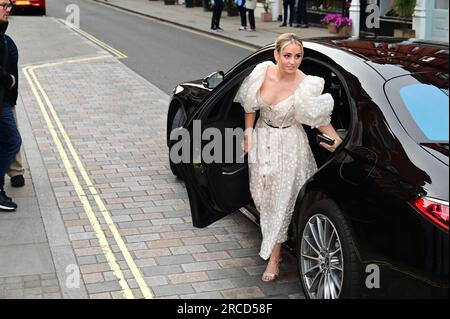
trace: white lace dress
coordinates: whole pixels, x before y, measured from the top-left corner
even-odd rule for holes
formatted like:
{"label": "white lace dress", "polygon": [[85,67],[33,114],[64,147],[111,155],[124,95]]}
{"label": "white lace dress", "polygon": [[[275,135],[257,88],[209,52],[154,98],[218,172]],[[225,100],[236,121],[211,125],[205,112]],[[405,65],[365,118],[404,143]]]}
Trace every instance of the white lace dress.
{"label": "white lace dress", "polygon": [[260,255],[263,259],[269,259],[275,243],[282,243],[287,240],[287,233],[297,196],[304,183],[316,172],[317,168],[306,134],[301,124],[317,127],[329,124],[334,102],[330,94],[322,94],[325,82],[322,78],[314,76],[308,76],[301,82],[293,95],[275,105],[267,105],[260,96],[260,89],[264,81],[267,68],[274,63],[267,61],[257,65],[250,75],[244,80],[234,100],[241,104],[247,113],[255,112],[260,109],[260,115],[252,135],[252,144],[248,154],[250,183],[250,190],[257,209],[260,214],[261,227],[263,238],[261,246]]}

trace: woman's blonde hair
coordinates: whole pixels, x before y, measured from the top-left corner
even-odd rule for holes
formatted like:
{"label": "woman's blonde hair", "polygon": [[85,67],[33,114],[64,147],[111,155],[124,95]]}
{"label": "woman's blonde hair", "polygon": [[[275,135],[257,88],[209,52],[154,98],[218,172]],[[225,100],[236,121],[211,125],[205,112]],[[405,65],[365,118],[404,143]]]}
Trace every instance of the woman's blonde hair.
{"label": "woman's blonde hair", "polygon": [[287,45],[292,44],[296,44],[300,46],[302,51],[302,57],[303,55],[303,45],[302,41],[300,37],[294,33],[284,33],[279,36],[276,40],[275,44],[275,48],[278,53],[281,53],[282,49]]}

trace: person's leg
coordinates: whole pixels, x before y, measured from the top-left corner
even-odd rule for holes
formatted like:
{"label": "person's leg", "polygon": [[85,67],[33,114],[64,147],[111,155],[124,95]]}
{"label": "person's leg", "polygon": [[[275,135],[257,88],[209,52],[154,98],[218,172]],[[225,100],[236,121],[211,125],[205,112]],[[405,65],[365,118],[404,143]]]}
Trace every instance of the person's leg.
{"label": "person's leg", "polygon": [[248,10],[249,14],[249,20],[250,28],[251,30],[255,30],[255,23],[254,10]]}
{"label": "person's leg", "polygon": [[[7,170],[7,175],[11,177],[11,183],[13,187],[20,187],[24,185],[24,181],[23,177],[24,173],[24,168],[22,164],[22,160],[20,150],[16,155],[14,160],[12,164],[10,166],[8,172]],[[16,123],[17,128],[18,124],[16,111],[16,107],[12,108],[14,118]]]}
{"label": "person's leg", "polygon": [[224,6],[224,4],[222,3],[218,5],[217,21],[216,19],[217,24],[216,27],[219,28],[220,28],[220,22],[221,16]]}
{"label": "person's leg", "polygon": [[211,25],[211,29],[213,29],[213,30],[217,28],[217,15],[218,9],[217,11],[218,6],[217,2],[212,9],[212,16]]}
{"label": "person's leg", "polygon": [[263,274],[262,279],[264,281],[271,281],[275,280],[278,276],[279,274],[279,270],[281,259],[281,252],[282,244],[279,243],[274,246],[270,258],[265,271]]}
{"label": "person's leg", "polygon": [[297,26],[300,26],[301,22],[302,23],[301,6],[301,1],[303,0],[299,0],[297,6],[296,14],[297,22]]}
{"label": "person's leg", "polygon": [[19,150],[21,145],[21,138],[15,122],[13,113],[10,105],[4,105],[0,113],[0,149],[2,150],[0,153],[0,210],[13,210],[18,206],[9,199],[4,192],[5,175]]}
{"label": "person's leg", "polygon": [[307,26],[308,24],[308,20],[306,4],[306,0],[300,0],[301,14],[302,25]]}
{"label": "person's leg", "polygon": [[289,5],[289,25],[292,26],[294,18],[295,1],[296,0],[290,0]]}
{"label": "person's leg", "polygon": [[243,4],[242,6],[239,7],[239,11],[241,20],[241,25],[244,29],[245,28],[247,27],[246,10],[246,9]]}
{"label": "person's leg", "polygon": [[22,160],[21,153],[20,150],[16,155],[16,156],[8,171],[7,170],[7,175],[11,177],[11,178],[17,176],[23,176],[24,172],[24,168],[22,164]]}
{"label": "person's leg", "polygon": [[281,26],[286,26],[287,24],[287,20],[288,8],[289,0],[283,0],[283,22]]}

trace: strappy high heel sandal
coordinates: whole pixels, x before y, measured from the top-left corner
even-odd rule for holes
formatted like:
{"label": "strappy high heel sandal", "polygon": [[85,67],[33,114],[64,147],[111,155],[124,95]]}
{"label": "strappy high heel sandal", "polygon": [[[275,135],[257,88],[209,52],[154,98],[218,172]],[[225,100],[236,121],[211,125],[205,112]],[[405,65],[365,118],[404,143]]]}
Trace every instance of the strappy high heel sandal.
{"label": "strappy high heel sandal", "polygon": [[276,270],[274,272],[270,272],[266,270],[263,274],[261,279],[265,282],[270,282],[275,280],[278,278],[280,270],[280,264],[282,260],[282,258],[279,258],[275,263]]}

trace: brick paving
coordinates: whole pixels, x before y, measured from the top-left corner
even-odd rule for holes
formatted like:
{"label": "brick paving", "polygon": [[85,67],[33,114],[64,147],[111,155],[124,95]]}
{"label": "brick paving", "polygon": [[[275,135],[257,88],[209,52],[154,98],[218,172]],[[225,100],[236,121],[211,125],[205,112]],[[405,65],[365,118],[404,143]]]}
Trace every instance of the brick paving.
{"label": "brick paving", "polygon": [[[93,61],[65,64],[37,69],[36,74],[54,107],[82,163],[112,218],[133,259],[156,298],[192,299],[197,298],[303,298],[296,273],[295,259],[285,253],[280,280],[274,283],[264,283],[259,279],[266,263],[257,255],[261,237],[259,229],[241,214],[235,213],[202,230],[192,227],[187,194],[183,183],[171,174],[168,163],[168,152],[165,142],[168,96],[114,58],[109,57]],[[99,242],[68,175],[27,81],[21,81],[20,100],[39,152],[70,247],[80,271],[82,286],[88,298],[97,299],[124,298],[121,286],[104,255]],[[68,298],[59,290],[57,274],[34,274],[30,276],[0,277],[0,298]],[[77,175],[126,280],[135,298],[143,297],[135,278],[126,262],[81,174],[77,170]],[[25,154],[30,153],[26,146]],[[59,282],[64,282],[64,275]]]}

